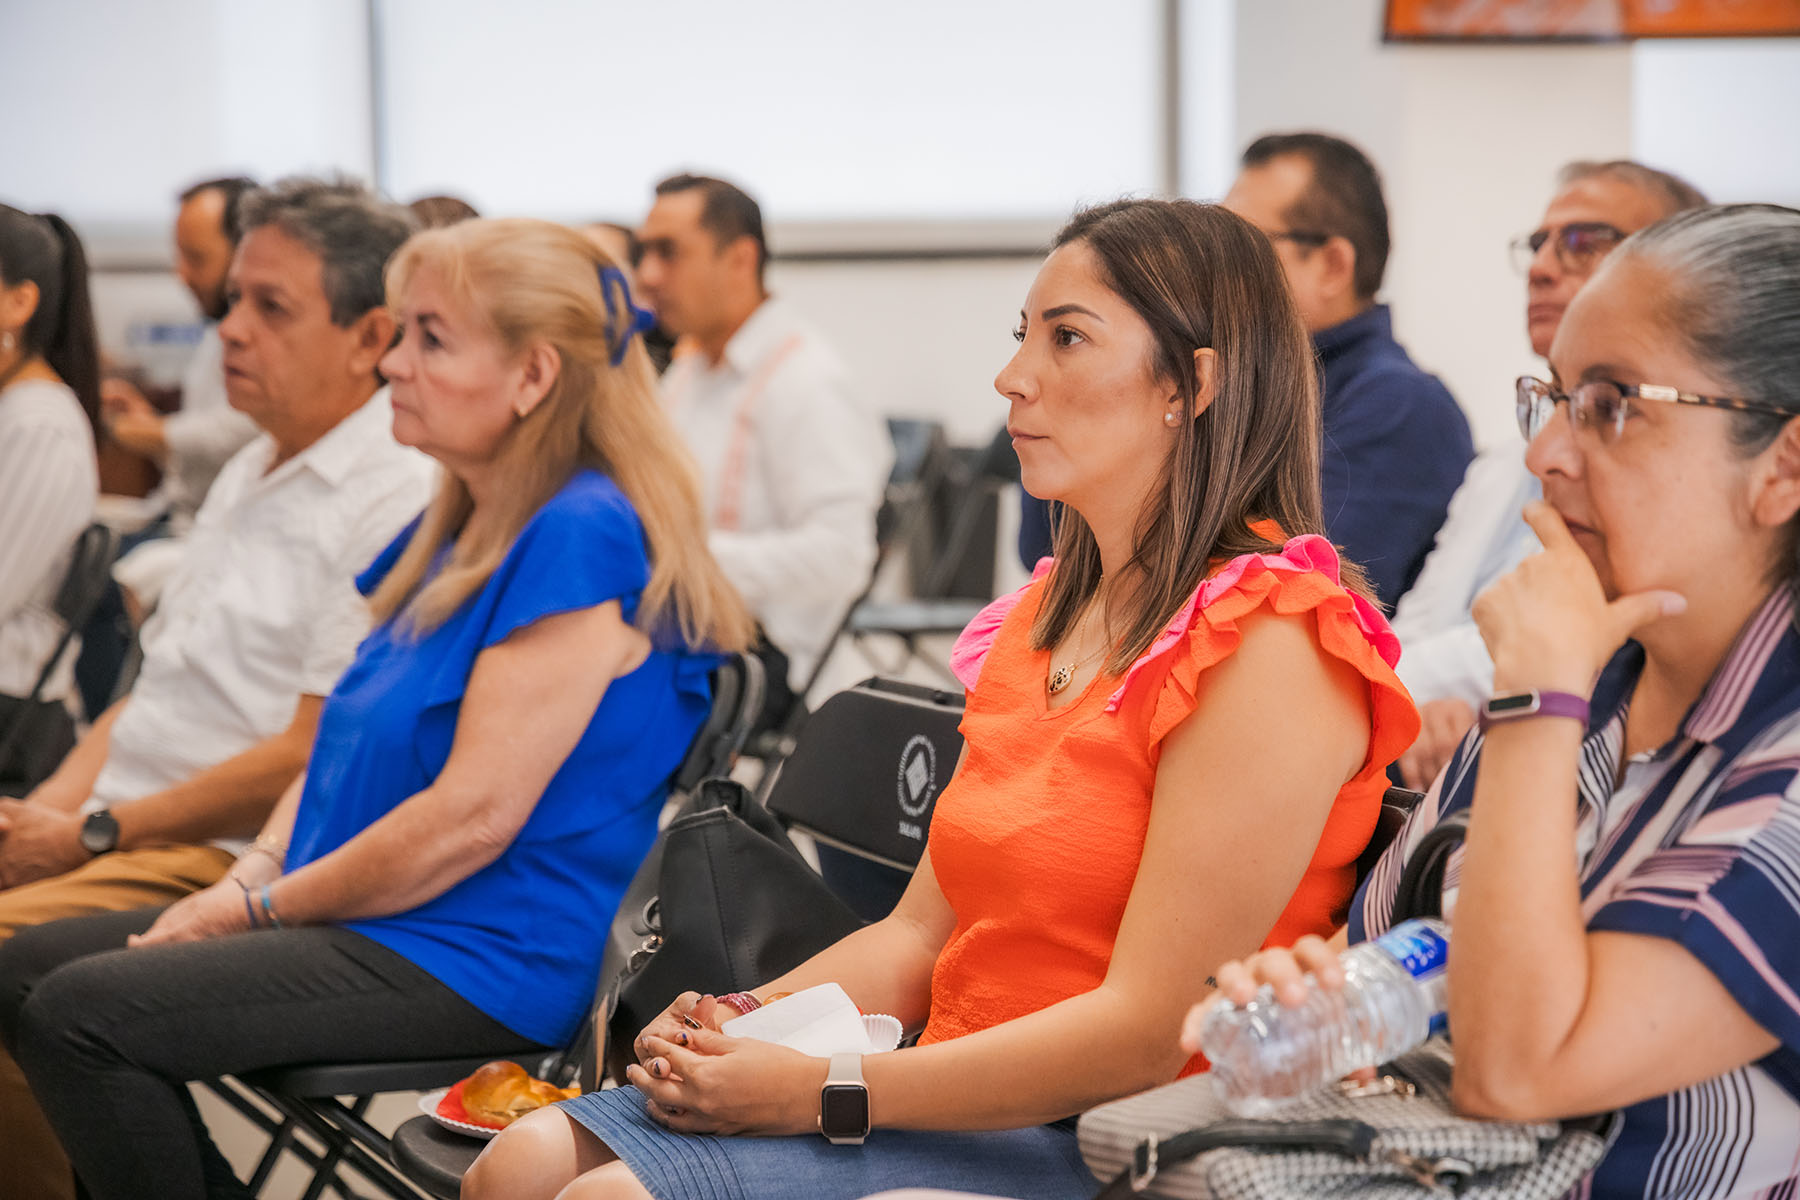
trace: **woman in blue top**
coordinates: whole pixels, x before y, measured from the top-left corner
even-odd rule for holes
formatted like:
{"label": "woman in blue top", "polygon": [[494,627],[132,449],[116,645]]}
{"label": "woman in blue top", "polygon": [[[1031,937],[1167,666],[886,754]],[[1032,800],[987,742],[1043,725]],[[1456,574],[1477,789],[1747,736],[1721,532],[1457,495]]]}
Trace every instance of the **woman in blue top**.
{"label": "woman in blue top", "polygon": [[431,506],[360,578],[377,623],[323,710],[309,769],[226,880],[163,911],[57,922],[14,939],[0,968],[0,1026],[94,1199],[246,1194],[212,1145],[189,1100],[185,1082],[285,1063],[507,1054],[567,1039],[590,1005],[603,939],[621,892],[650,844],[668,780],[708,710],[711,651],[745,646],[751,621],[706,550],[695,472],[657,404],[650,365],[636,335],[645,325],[617,269],[575,232],[541,221],[473,221],[416,236],[389,265],[389,287],[403,336],[381,365],[393,388],[394,436],[442,462],[446,479]]}

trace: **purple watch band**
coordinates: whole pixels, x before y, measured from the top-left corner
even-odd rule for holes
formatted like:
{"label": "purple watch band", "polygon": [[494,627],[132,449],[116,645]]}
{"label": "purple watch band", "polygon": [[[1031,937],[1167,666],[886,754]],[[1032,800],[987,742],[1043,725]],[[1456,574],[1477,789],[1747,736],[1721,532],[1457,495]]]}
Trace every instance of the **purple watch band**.
{"label": "purple watch band", "polygon": [[1567,692],[1531,690],[1492,698],[1483,705],[1479,720],[1480,727],[1484,730],[1496,724],[1533,717],[1547,716],[1572,718],[1586,725],[1591,710],[1588,699]]}

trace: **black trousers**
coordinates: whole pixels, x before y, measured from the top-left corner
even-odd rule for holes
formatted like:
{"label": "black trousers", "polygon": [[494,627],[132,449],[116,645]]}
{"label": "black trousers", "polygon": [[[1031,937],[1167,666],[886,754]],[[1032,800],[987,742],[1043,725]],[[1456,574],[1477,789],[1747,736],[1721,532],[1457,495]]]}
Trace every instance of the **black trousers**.
{"label": "black trousers", "polygon": [[92,1200],[240,1198],[249,1196],[214,1145],[186,1088],[187,1082],[284,1064],[516,1054],[535,1048],[407,960],[360,934],[332,926],[260,931],[176,946],[124,948],[126,937],[149,927],[159,909],[62,920],[21,931],[0,948],[0,1034],[24,1071]]}

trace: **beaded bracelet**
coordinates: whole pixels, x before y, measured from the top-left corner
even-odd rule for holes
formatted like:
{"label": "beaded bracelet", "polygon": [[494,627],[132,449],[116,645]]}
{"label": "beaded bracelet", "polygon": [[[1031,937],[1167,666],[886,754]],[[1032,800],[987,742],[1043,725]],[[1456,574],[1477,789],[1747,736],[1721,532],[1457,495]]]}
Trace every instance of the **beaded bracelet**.
{"label": "beaded bracelet", "polygon": [[251,891],[250,887],[234,874],[230,874],[233,881],[238,883],[243,894],[249,928],[253,930],[259,927],[253,904]]}
{"label": "beaded bracelet", "polygon": [[272,927],[276,929],[283,929],[283,924],[276,912],[271,899],[270,884],[263,884],[259,890],[259,897],[261,909]]}
{"label": "beaded bracelet", "polygon": [[718,998],[719,1002],[730,1006],[737,1010],[740,1015],[747,1015],[762,1006],[762,1002],[749,992],[734,992]]}

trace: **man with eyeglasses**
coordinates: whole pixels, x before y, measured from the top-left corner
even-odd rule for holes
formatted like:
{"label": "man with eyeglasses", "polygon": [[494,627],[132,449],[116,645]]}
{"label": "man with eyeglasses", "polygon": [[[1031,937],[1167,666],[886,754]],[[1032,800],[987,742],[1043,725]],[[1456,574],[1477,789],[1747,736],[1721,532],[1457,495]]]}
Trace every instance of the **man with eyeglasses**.
{"label": "man with eyeglasses", "polygon": [[[1421,707],[1421,735],[1397,766],[1408,787],[1427,788],[1475,720],[1477,706],[1491,694],[1492,664],[1468,611],[1477,595],[1539,546],[1520,516],[1525,503],[1541,496],[1537,481],[1524,466],[1523,442],[1504,445],[1482,455],[1470,468],[1415,586],[1396,611],[1392,624],[1404,648],[1398,672]],[[1526,325],[1534,354],[1546,358],[1567,306],[1607,254],[1630,234],[1677,212],[1707,204],[1706,196],[1678,177],[1632,161],[1572,162],[1557,174],[1558,189],[1537,228],[1510,243],[1515,264],[1527,278]],[[1622,396],[1584,385],[1575,401],[1573,418],[1600,431],[1622,415]],[[1528,429],[1557,401],[1521,379],[1517,397],[1522,428]]]}
{"label": "man with eyeglasses", "polygon": [[1321,475],[1326,530],[1350,559],[1363,567],[1380,600],[1391,609],[1416,579],[1474,451],[1467,419],[1443,383],[1417,366],[1394,338],[1389,308],[1377,302],[1390,246],[1388,216],[1378,173],[1364,153],[1344,140],[1317,132],[1266,135],[1249,145],[1225,205],[1269,236],[1323,367],[1323,437]]}

